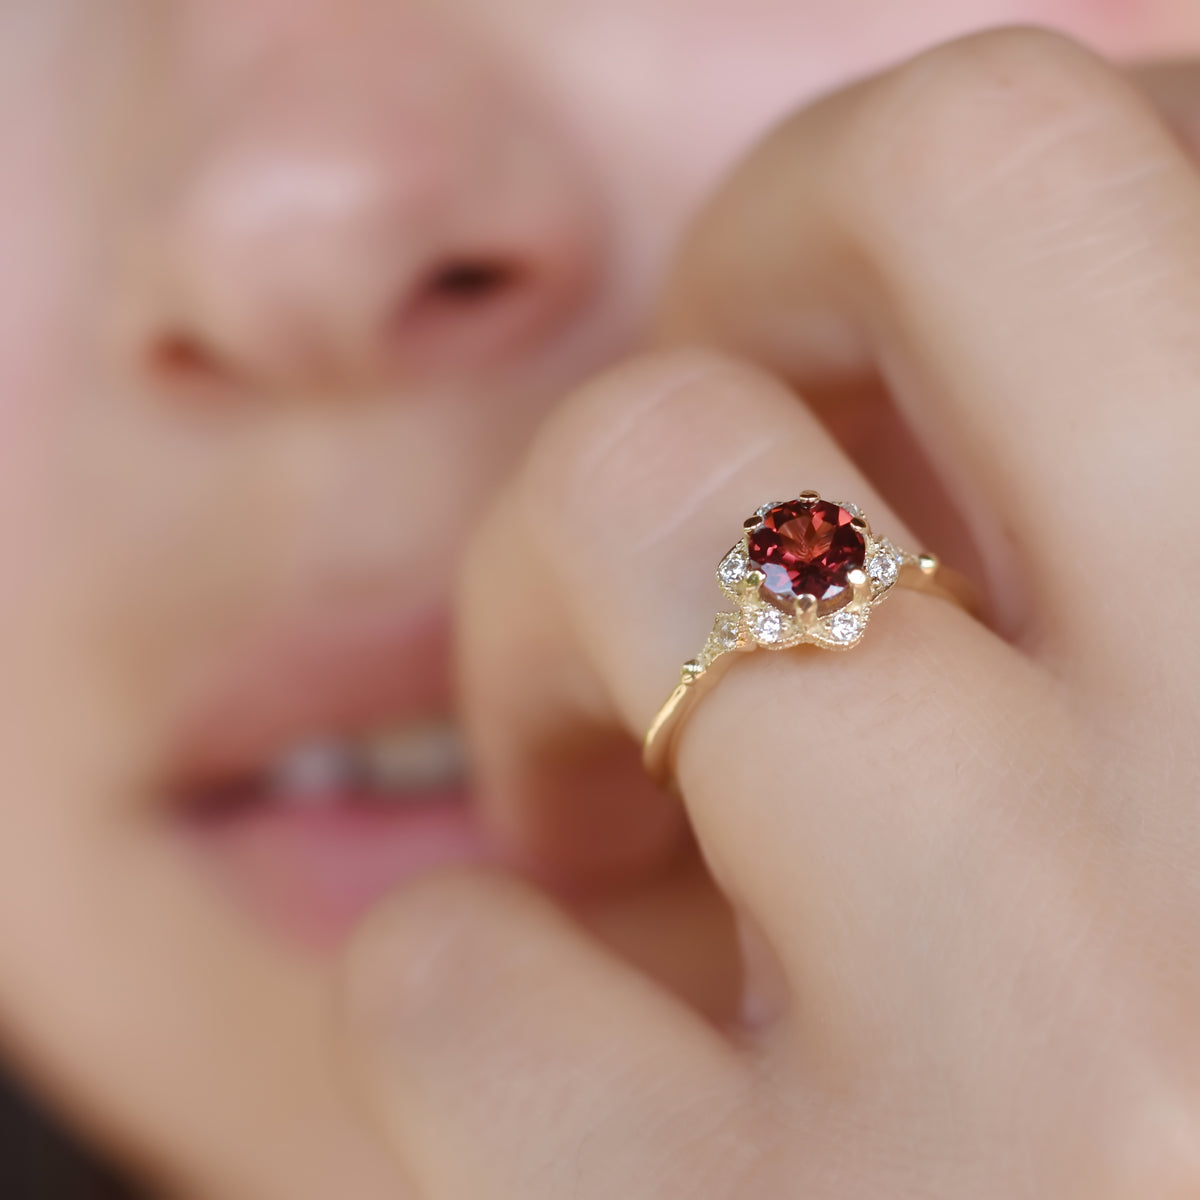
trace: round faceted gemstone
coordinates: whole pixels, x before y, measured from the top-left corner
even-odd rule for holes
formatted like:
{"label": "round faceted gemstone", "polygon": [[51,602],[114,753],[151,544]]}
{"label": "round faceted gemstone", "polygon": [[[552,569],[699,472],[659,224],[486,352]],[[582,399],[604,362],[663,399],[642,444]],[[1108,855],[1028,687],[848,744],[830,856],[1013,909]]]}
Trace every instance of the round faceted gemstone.
{"label": "round faceted gemstone", "polygon": [[846,509],[832,503],[821,501],[810,504],[798,500],[778,504],[763,514],[762,524],[751,532],[748,539],[750,567],[765,576],[759,592],[763,598],[787,610],[798,596],[808,594],[817,598],[820,613],[835,611],[851,599],[852,586],[847,578],[850,572],[863,567],[866,549],[864,534],[853,526],[854,516]]}

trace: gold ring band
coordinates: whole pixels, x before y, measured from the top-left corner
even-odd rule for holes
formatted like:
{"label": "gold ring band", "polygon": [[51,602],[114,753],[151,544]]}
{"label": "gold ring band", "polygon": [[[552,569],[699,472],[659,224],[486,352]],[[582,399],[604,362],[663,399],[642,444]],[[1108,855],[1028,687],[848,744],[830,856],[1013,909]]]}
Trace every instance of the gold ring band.
{"label": "gold ring band", "polygon": [[778,650],[806,644],[829,650],[850,650],[862,640],[873,610],[896,586],[921,591],[975,612],[973,589],[962,575],[942,565],[935,555],[907,553],[875,534],[862,510],[852,503],[824,501],[817,492],[803,491],[795,501],[765,503],[743,526],[743,537],[720,562],[716,577],[723,592],[738,605],[738,612],[719,612],[701,654],[683,665],[680,681],[651,724],[644,740],[643,765],[652,779],[664,787],[672,784],[675,747],[686,718],[698,701],[714,687],[738,655],[761,648]]}

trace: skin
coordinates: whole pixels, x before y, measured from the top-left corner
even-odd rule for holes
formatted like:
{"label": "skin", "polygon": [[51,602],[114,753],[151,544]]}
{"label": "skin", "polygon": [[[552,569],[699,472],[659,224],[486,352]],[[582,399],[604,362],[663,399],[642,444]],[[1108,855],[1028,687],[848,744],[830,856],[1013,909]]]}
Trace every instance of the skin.
{"label": "skin", "polygon": [[[1161,541],[1188,578],[1179,526],[1146,532],[1144,512],[1187,511],[1194,174],[1142,100],[1079,50],[1020,37],[954,51],[809,109],[816,92],[968,27],[1037,16],[1126,57],[1196,50],[1200,28],[1187,5],[924,4],[912,7],[734,0],[508,5],[259,0],[50,0],[0,14],[4,222],[0,223],[0,662],[0,1026],[8,1058],[69,1120],[165,1195],[227,1199],[780,1194],[805,1179],[817,1194],[982,1195],[1011,1176],[1096,1197],[1150,1171],[1164,1196],[1193,1186],[1188,960],[1193,630],[1182,583],[1159,600],[1174,637],[1128,635],[1121,583],[1077,603],[1030,529],[1046,494],[1061,496],[1105,545]],[[279,631],[450,610],[460,546],[429,528],[473,529],[487,510],[474,560],[495,571],[497,606],[456,612],[465,653],[461,688],[487,820],[572,910],[572,920],[506,873],[407,885],[356,945],[341,1035],[332,1033],[342,965],[267,928],[181,843],[163,784],[194,759],[193,713],[224,710],[240,671]],[[639,784],[627,734],[639,735],[712,616],[711,569],[745,510],[799,480],[860,498],[880,528],[973,565],[997,633],[923,599],[895,596],[868,644],[845,661],[748,662],[695,717],[678,763],[687,813]],[[779,757],[743,769],[750,734],[815,694],[828,714],[804,805],[779,805]],[[446,304],[429,280],[480,255],[518,264],[517,286],[483,305]],[[877,399],[880,362],[921,448],[890,471],[862,433],[894,419]],[[589,540],[589,566],[547,554],[531,513],[562,512]],[[560,401],[654,330],[659,341],[714,343],[730,358],[674,351],[624,367]],[[733,180],[682,256],[660,317],[657,299],[685,225],[731,171]],[[736,915],[752,966],[742,995],[726,904],[696,865],[689,825]],[[848,455],[766,370],[795,383],[841,433]],[[859,756],[844,719],[866,707],[874,752]],[[900,750],[912,761],[881,807],[878,777]],[[917,460],[939,466],[939,491],[910,486]],[[738,158],[790,113],[783,131],[735,173]],[[547,620],[502,629],[533,597]],[[1147,502],[1113,507],[1114,480]],[[754,1024],[725,1034],[739,1000]]]}
{"label": "skin", "polygon": [[[368,1097],[425,1195],[441,1197],[1090,1197],[1186,1197],[1200,1188],[1195,881],[1199,640],[1193,601],[1200,557],[1189,525],[1200,424],[1189,381],[1200,369],[1190,322],[1200,300],[1200,178],[1180,141],[1129,80],[1070,41],[1020,30],[956,41],[797,113],[755,152],[700,222],[668,294],[664,339],[717,345],[741,358],[674,348],[624,366],[583,388],[548,420],[475,550],[500,574],[512,604],[559,614],[512,632],[487,604],[465,606],[474,720],[507,785],[495,798],[515,831],[536,830],[552,797],[541,774],[542,713],[556,710],[559,726],[646,728],[717,606],[709,572],[759,501],[807,486],[854,498],[905,546],[923,541],[806,407],[755,361],[819,399],[887,384],[973,535],[999,633],[952,605],[908,591],[895,594],[852,654],[759,653],[736,665],[686,726],[675,763],[682,799],[712,873],[735,909],[746,952],[742,1012],[719,1028],[584,936],[533,888],[477,873],[422,881],[377,913],[354,950],[346,1032]],[[1102,546],[1137,546],[1130,562],[1158,562],[1169,579],[1140,621]],[[575,528],[588,556],[564,555],[544,512]],[[503,575],[514,538],[529,546],[531,560]],[[513,681],[503,707],[485,698],[498,677]]]}

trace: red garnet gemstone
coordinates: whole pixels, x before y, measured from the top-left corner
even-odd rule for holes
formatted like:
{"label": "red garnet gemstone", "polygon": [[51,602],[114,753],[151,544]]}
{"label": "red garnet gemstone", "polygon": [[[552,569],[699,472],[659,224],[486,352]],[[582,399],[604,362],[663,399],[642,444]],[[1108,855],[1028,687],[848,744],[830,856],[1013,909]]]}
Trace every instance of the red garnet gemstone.
{"label": "red garnet gemstone", "polygon": [[821,613],[832,612],[851,600],[852,586],[846,577],[852,570],[863,567],[866,547],[864,535],[852,526],[853,514],[835,504],[821,501],[810,504],[797,500],[776,505],[764,514],[761,525],[751,532],[748,540],[750,565],[766,577],[759,591],[763,598],[788,611],[795,598],[804,594],[816,596]]}

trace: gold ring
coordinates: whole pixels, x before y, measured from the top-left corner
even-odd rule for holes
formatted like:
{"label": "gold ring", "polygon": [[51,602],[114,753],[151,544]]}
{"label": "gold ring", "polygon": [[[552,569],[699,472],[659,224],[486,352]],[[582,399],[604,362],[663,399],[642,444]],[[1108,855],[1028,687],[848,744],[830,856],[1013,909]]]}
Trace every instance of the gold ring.
{"label": "gold ring", "polygon": [[854,503],[824,501],[816,491],[803,491],[795,500],[766,503],[744,522],[742,538],[719,563],[716,576],[722,591],[739,606],[736,612],[719,612],[701,654],[684,664],[679,683],[653,721],[645,737],[642,760],[650,777],[662,786],[672,783],[674,748],[686,716],[740,654],[763,648],[776,651],[806,644],[829,650],[849,650],[862,641],[873,610],[897,586],[931,593],[973,612],[976,607],[970,586],[962,576],[941,564],[935,555],[908,553],[874,532],[864,512]]}

